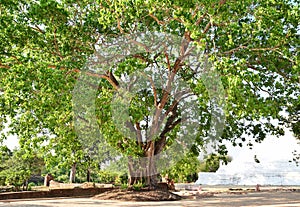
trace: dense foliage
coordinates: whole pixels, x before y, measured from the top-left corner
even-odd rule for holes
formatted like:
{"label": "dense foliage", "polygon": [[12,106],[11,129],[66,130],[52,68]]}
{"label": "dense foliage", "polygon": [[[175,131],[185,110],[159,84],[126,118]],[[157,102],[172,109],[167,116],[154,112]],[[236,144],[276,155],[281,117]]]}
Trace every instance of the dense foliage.
{"label": "dense foliage", "polygon": [[10,185],[14,186],[15,190],[20,190],[21,186],[23,190],[27,190],[29,182],[28,183],[29,178],[33,175],[40,175],[44,168],[44,162],[41,156],[37,154],[34,154],[30,157],[21,150],[15,150],[11,151],[6,147],[1,147],[0,151],[2,158],[0,168],[0,185]]}
{"label": "dense foliage", "polygon": [[[202,117],[190,156],[197,156],[209,131],[211,116],[208,109],[211,105],[205,83],[197,79],[191,67],[181,64],[180,53],[185,53],[188,47],[192,45],[206,53],[223,83],[226,105],[224,114],[226,120],[223,132],[218,138],[217,152],[225,155],[227,151],[223,141],[228,140],[235,145],[252,145],[252,141],[261,142],[269,134],[284,135],[283,127],[291,127],[297,136],[299,132],[299,108],[300,96],[299,83],[300,79],[299,58],[299,5],[298,1],[278,0],[251,0],[239,1],[219,0],[189,1],[175,0],[150,0],[98,1],[52,0],[3,0],[0,5],[0,112],[1,129],[7,123],[11,131],[2,134],[1,140],[6,139],[10,133],[18,136],[20,148],[24,156],[18,156],[14,159],[35,157],[36,153],[42,153],[47,170],[57,168],[66,170],[72,168],[71,181],[75,180],[75,168],[84,168],[88,174],[90,168],[97,170],[107,161],[100,156],[92,156],[74,129],[74,114],[72,102],[72,92],[88,58],[97,51],[97,45],[105,44],[105,40],[128,35],[141,31],[169,33],[183,38],[185,42],[177,56],[170,57],[161,51],[146,52],[124,58],[117,67],[111,68],[104,74],[100,74],[98,95],[96,99],[97,108],[96,113],[101,133],[108,143],[115,148],[117,152],[132,156],[151,157],[147,151],[153,145],[152,155],[157,154],[167,149],[176,139],[181,116],[176,106],[166,126],[167,131],[162,131],[156,139],[143,143],[138,140],[138,136],[131,139],[117,130],[111,112],[111,104],[121,78],[136,71],[142,71],[155,64],[165,73],[172,72],[187,83],[198,97],[199,105],[202,110]],[[154,90],[140,91],[132,98],[130,107],[131,123],[137,134],[151,128],[140,123],[151,115],[147,109],[151,107],[162,113],[169,111],[172,101],[163,90],[157,92],[157,97],[155,102]],[[111,153],[100,143],[95,142],[97,153],[104,154]],[[17,171],[28,169],[23,167]],[[249,142],[247,136],[252,138]]]}

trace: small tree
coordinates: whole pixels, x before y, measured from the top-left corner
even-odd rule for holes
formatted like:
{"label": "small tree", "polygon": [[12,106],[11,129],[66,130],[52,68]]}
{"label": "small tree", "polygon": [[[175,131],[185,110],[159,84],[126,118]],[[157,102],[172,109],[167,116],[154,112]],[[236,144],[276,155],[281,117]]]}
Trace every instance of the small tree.
{"label": "small tree", "polygon": [[31,156],[27,154],[22,151],[17,149],[12,152],[11,156],[2,163],[2,169],[0,172],[0,176],[5,179],[4,183],[8,185],[12,185],[14,186],[16,191],[19,191],[23,186],[23,190],[27,190],[28,188],[28,179],[33,175],[41,174],[41,172],[44,167],[44,163],[42,158],[37,156],[36,154]]}
{"label": "small tree", "polygon": [[0,185],[4,185],[6,184],[6,180],[7,174],[5,171],[7,168],[7,161],[11,159],[12,155],[12,152],[7,146],[3,145],[5,146],[0,146],[0,155],[1,159],[0,166]]}

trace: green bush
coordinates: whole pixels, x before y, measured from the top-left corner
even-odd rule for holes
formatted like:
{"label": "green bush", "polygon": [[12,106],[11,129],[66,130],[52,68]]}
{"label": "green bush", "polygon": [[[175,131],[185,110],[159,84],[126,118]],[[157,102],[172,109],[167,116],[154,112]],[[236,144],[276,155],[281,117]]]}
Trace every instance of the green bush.
{"label": "green bush", "polygon": [[56,181],[65,183],[69,182],[69,176],[65,174],[61,175],[60,175],[56,178],[55,179]]}
{"label": "green bush", "polygon": [[30,178],[30,171],[26,170],[22,170],[15,172],[16,171],[6,170],[7,174],[6,175],[6,184],[9,185],[13,185],[15,189],[15,191],[19,191],[21,186],[24,186],[25,181]]}
{"label": "green bush", "polygon": [[34,182],[30,182],[29,184],[28,182],[28,187],[32,187],[37,186]]}
{"label": "green bush", "polygon": [[175,182],[195,182],[196,176],[197,178],[198,169],[200,165],[200,161],[198,160],[197,156],[186,156],[175,165],[170,168],[162,173],[162,177],[164,177],[168,176],[168,178],[173,180]]}
{"label": "green bush", "polygon": [[132,186],[135,191],[139,191],[140,190],[144,187],[146,186],[141,182],[139,182],[137,183],[132,185]]}
{"label": "green bush", "polygon": [[107,171],[100,171],[98,174],[98,181],[101,183],[115,183],[115,181],[119,175],[118,174],[118,173]]}
{"label": "green bush", "polygon": [[3,173],[3,171],[1,171],[0,174],[0,186],[5,186],[6,184],[6,177]]}
{"label": "green bush", "polygon": [[125,190],[126,189],[128,188],[128,184],[127,183],[123,183],[122,185],[121,183],[121,189]]}
{"label": "green bush", "polygon": [[28,185],[28,186],[27,190],[30,191],[33,189],[31,188],[37,185],[33,182],[30,182]]}
{"label": "green bush", "polygon": [[115,185],[120,185],[124,183],[128,183],[128,174],[126,173],[122,174],[119,174],[115,179]]}

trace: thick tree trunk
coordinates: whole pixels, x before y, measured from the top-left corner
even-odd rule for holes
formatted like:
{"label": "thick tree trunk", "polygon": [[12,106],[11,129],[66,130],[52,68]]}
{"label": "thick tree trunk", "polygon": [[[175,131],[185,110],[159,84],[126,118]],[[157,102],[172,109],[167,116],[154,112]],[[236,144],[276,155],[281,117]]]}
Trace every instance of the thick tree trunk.
{"label": "thick tree trunk", "polygon": [[73,164],[70,171],[70,176],[69,181],[70,183],[74,183],[75,182],[76,174],[76,165],[78,164],[74,163]]}
{"label": "thick tree trunk", "polygon": [[156,188],[158,180],[157,179],[157,172],[156,165],[154,157],[155,147],[155,142],[153,141],[151,141],[150,145],[148,150],[146,150],[145,154],[148,159],[147,160],[146,167],[145,165],[147,180],[147,185],[151,188]]}
{"label": "thick tree trunk", "polygon": [[158,180],[157,177],[158,177],[155,160],[154,157],[154,143],[152,140],[148,148],[144,150],[144,156],[139,159],[137,159],[129,158],[128,162],[129,178],[128,184],[131,185],[141,182],[145,184],[150,188],[156,188]]}
{"label": "thick tree trunk", "polygon": [[132,160],[134,159],[131,157],[129,157],[128,160],[128,168],[129,174],[128,185],[132,186],[133,185],[139,183],[137,182],[142,182],[142,175],[140,170],[138,166],[138,164],[136,160]]}

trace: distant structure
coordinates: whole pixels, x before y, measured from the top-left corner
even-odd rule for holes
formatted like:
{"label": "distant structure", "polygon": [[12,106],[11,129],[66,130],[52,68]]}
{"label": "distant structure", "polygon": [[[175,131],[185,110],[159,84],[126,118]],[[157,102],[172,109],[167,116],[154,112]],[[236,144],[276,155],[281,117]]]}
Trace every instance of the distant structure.
{"label": "distant structure", "polygon": [[296,164],[285,161],[276,161],[260,163],[250,162],[236,163],[232,162],[227,165],[221,165],[217,172],[213,173],[200,172],[196,184],[213,185],[270,185],[300,185],[300,166],[296,166]]}

